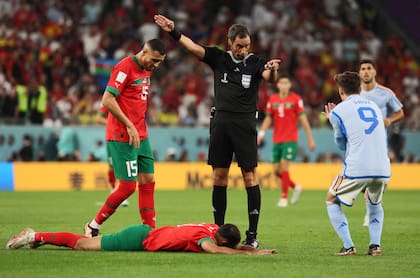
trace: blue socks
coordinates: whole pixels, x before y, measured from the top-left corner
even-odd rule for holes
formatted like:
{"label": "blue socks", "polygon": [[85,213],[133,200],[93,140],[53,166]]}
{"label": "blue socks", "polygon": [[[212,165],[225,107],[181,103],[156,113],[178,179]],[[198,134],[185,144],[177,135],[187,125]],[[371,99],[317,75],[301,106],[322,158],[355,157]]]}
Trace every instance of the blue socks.
{"label": "blue socks", "polygon": [[336,204],[331,202],[327,202],[327,210],[330,221],[337,234],[342,241],[345,249],[355,246],[351,238],[350,231],[349,232],[348,222],[345,215],[340,206]]}
{"label": "blue socks", "polygon": [[382,231],[384,219],[384,211],[381,203],[375,205],[371,204],[368,200],[367,205],[367,211],[369,215],[369,229],[370,241],[370,245],[380,245],[380,243]]}

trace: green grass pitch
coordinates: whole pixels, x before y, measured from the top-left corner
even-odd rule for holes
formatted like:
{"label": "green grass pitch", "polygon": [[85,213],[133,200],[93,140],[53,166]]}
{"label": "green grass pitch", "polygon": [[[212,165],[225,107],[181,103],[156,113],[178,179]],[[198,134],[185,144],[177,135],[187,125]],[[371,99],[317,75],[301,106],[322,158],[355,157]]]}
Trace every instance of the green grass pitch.
{"label": "green grass pitch", "polygon": [[[223,255],[160,252],[156,253],[142,252],[84,252],[51,246],[44,246],[36,250],[25,249],[13,250],[5,250],[4,246],[9,238],[27,226],[39,231],[66,231],[81,233],[85,223],[94,216],[107,196],[108,191],[74,192],[0,192],[0,277],[210,277],[413,277],[420,277],[420,191],[387,191],[384,197],[385,221],[382,239],[383,257],[372,257],[364,255],[368,245],[368,229],[361,226],[365,210],[363,198],[361,195],[352,208],[345,208],[353,239],[359,254],[351,257],[339,257],[332,255],[342,246],[329,222],[325,207],[325,191],[304,191],[298,205],[277,209],[276,204],[279,194],[277,190],[262,190],[262,207],[258,237],[262,248],[278,248],[278,254],[269,256]],[[198,222],[212,222],[211,190],[188,190],[186,191],[157,191],[155,197],[158,226]],[[228,191],[228,206],[226,222],[238,224],[243,236],[248,224],[246,210],[246,190],[233,189]],[[130,206],[126,208],[121,207],[103,226],[102,233],[115,232],[128,225],[139,222],[137,203],[137,192],[129,198]]]}

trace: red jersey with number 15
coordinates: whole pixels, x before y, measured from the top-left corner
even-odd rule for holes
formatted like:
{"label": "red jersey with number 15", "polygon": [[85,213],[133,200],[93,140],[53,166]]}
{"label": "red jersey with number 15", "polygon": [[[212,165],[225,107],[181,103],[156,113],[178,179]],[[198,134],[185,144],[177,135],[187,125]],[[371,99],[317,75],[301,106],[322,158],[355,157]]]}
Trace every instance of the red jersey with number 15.
{"label": "red jersey with number 15", "polygon": [[[116,100],[122,111],[132,122],[138,131],[141,140],[142,140],[148,137],[145,117],[146,115],[148,95],[150,90],[150,80],[151,72],[144,69],[135,56],[134,55],[125,58],[115,65],[113,69],[105,91],[113,94],[116,98]],[[123,124],[110,113],[109,113],[106,130],[106,140],[111,141],[128,142],[129,139],[125,124]]]}
{"label": "red jersey with number 15", "polygon": [[151,231],[143,242],[144,249],[148,251],[180,251],[201,252],[205,252],[201,247],[202,241],[210,240],[216,244],[215,235],[219,227],[217,224],[210,224],[202,223],[200,224],[186,224],[175,226],[165,226]]}
{"label": "red jersey with number 15", "polygon": [[266,107],[266,114],[272,117],[274,129],[273,130],[273,142],[275,143],[294,142],[298,141],[298,118],[301,113],[304,113],[304,106],[302,98],[298,95],[296,93],[290,92],[285,98],[281,98],[278,94],[271,95]]}

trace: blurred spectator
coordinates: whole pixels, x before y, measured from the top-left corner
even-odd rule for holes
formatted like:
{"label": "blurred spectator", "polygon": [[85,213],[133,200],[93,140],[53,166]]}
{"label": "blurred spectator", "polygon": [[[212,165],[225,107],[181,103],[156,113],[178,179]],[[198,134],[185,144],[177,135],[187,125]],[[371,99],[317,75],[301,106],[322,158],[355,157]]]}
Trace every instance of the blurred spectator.
{"label": "blurred spectator", "polygon": [[95,145],[95,149],[88,153],[88,156],[86,160],[91,162],[96,161],[107,161],[108,157],[106,147],[103,141],[102,140],[98,140]]}
{"label": "blurred spectator", "polygon": [[48,94],[46,88],[41,84],[34,78],[31,78],[30,82],[28,86],[20,84],[16,85],[15,89],[17,93],[17,101],[18,117],[21,122],[25,123],[28,121],[33,124],[42,124],[43,122],[44,114],[47,109],[47,102]]}
{"label": "blurred spectator", "polygon": [[11,162],[16,161],[21,161],[28,162],[33,161],[34,156],[33,141],[32,137],[28,134],[24,134],[22,140],[22,144],[21,148],[17,151],[13,151],[7,160],[7,161]]}
{"label": "blurred spectator", "polygon": [[14,123],[13,119],[15,116],[16,109],[17,105],[17,101],[16,90],[12,87],[10,83],[6,81],[4,75],[0,74],[0,119],[5,120],[6,123]]}
{"label": "blurred spectator", "polygon": [[57,144],[58,157],[58,161],[80,161],[79,140],[75,131],[72,126],[65,122],[64,123],[65,127],[62,128],[59,137]]}
{"label": "blurred spectator", "polygon": [[[158,13],[167,14],[177,22],[178,28],[201,44],[215,45],[226,49],[225,31],[227,27],[235,22],[243,23],[249,27],[255,42],[252,51],[266,57],[280,57],[283,61],[282,66],[298,83],[297,91],[304,97],[309,106],[311,98],[314,102],[310,110],[319,110],[318,106],[333,99],[336,94],[330,83],[335,72],[355,67],[354,62],[366,57],[375,59],[382,76],[379,82],[408,98],[403,97],[407,116],[415,113],[418,98],[419,62],[401,39],[395,36],[387,37],[378,11],[368,0],[280,1],[259,0],[255,1],[137,1],[133,0],[115,1],[106,0],[42,1],[0,1],[0,123],[14,123],[15,107],[19,107],[21,122],[43,123],[47,126],[59,126],[62,119],[81,124],[90,124],[90,108],[97,106],[97,100],[104,88],[99,84],[108,75],[97,75],[97,58],[105,58],[118,60],[137,51],[148,37],[162,37],[168,47],[167,61],[154,73],[153,102],[147,119],[151,125],[209,125],[205,116],[209,106],[207,99],[213,97],[212,74],[206,66],[176,47],[169,36],[161,34],[153,22],[153,15]],[[25,95],[17,92],[18,86],[29,87],[32,78],[46,88],[48,99],[47,110],[39,109],[34,113],[24,107]],[[260,92],[259,107],[264,107],[271,90],[263,85]],[[90,90],[94,82],[95,93],[86,95]],[[411,120],[411,128],[418,128]],[[310,111],[317,118],[317,111]],[[38,97],[34,97],[33,104]]]}
{"label": "blurred spectator", "polygon": [[46,142],[45,143],[42,152],[44,153],[46,161],[56,161],[58,158],[58,151],[57,144],[59,140],[59,134],[55,132],[52,132],[48,137]]}
{"label": "blurred spectator", "polygon": [[409,130],[420,130],[420,90],[418,90],[416,103],[415,101],[413,104],[414,104],[414,107],[411,112],[408,118],[407,122],[407,126]]}
{"label": "blurred spectator", "polygon": [[328,152],[319,154],[315,160],[316,162],[321,163],[342,163],[343,159],[340,155],[332,152]]}
{"label": "blurred spectator", "polygon": [[200,162],[207,162],[207,154],[204,152],[199,152],[197,155],[197,161]]}
{"label": "blurred spectator", "polygon": [[417,71],[415,68],[411,68],[408,73],[402,80],[403,90],[404,94],[410,98],[415,97],[417,91],[417,87],[418,89],[420,85],[419,78],[417,75]]}
{"label": "blurred spectator", "polygon": [[83,6],[83,17],[82,22],[86,23],[87,24],[93,24],[97,22],[102,12],[103,6],[103,1],[97,0],[88,0]]}
{"label": "blurred spectator", "polygon": [[404,157],[403,150],[405,142],[405,139],[402,133],[401,134],[400,125],[399,124],[395,124],[390,127],[389,141],[389,148],[392,153],[393,153],[393,157],[395,158],[395,162],[402,162],[404,161]]}
{"label": "blurred spectator", "polygon": [[21,161],[30,162],[28,161],[33,161],[34,156],[33,141],[32,137],[28,134],[25,134],[23,137],[23,143],[18,153],[18,155]]}
{"label": "blurred spectator", "polygon": [[178,160],[176,158],[176,149],[173,147],[169,147],[166,152],[166,155],[164,161],[166,162],[170,162]]}
{"label": "blurred spectator", "polygon": [[197,109],[197,125],[200,126],[209,126],[210,124],[210,110],[212,106],[213,102],[213,99],[211,98],[205,98],[198,104]]}
{"label": "blurred spectator", "polygon": [[188,162],[189,160],[189,153],[187,149],[186,149],[182,150],[182,151],[178,159],[178,162]]}

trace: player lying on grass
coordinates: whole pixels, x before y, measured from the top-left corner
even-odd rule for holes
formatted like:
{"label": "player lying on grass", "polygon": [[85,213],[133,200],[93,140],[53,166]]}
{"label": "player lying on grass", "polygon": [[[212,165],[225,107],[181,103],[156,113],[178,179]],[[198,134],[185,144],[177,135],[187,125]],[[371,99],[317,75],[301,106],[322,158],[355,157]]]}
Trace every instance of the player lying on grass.
{"label": "player lying on grass", "polygon": [[218,225],[202,223],[203,224],[186,224],[174,226],[164,226],[160,228],[154,229],[147,225],[135,225],[129,226],[116,233],[112,234],[95,237],[86,237],[82,235],[66,232],[36,232],[29,228],[24,229],[23,231],[9,240],[5,249],[17,249],[27,245],[30,248],[35,248],[46,244],[69,247],[75,250],[98,251],[180,251],[233,254],[263,255],[276,253],[276,249],[263,250],[259,250],[252,247],[240,244],[240,232],[236,225],[230,224],[225,224],[219,227]]}

